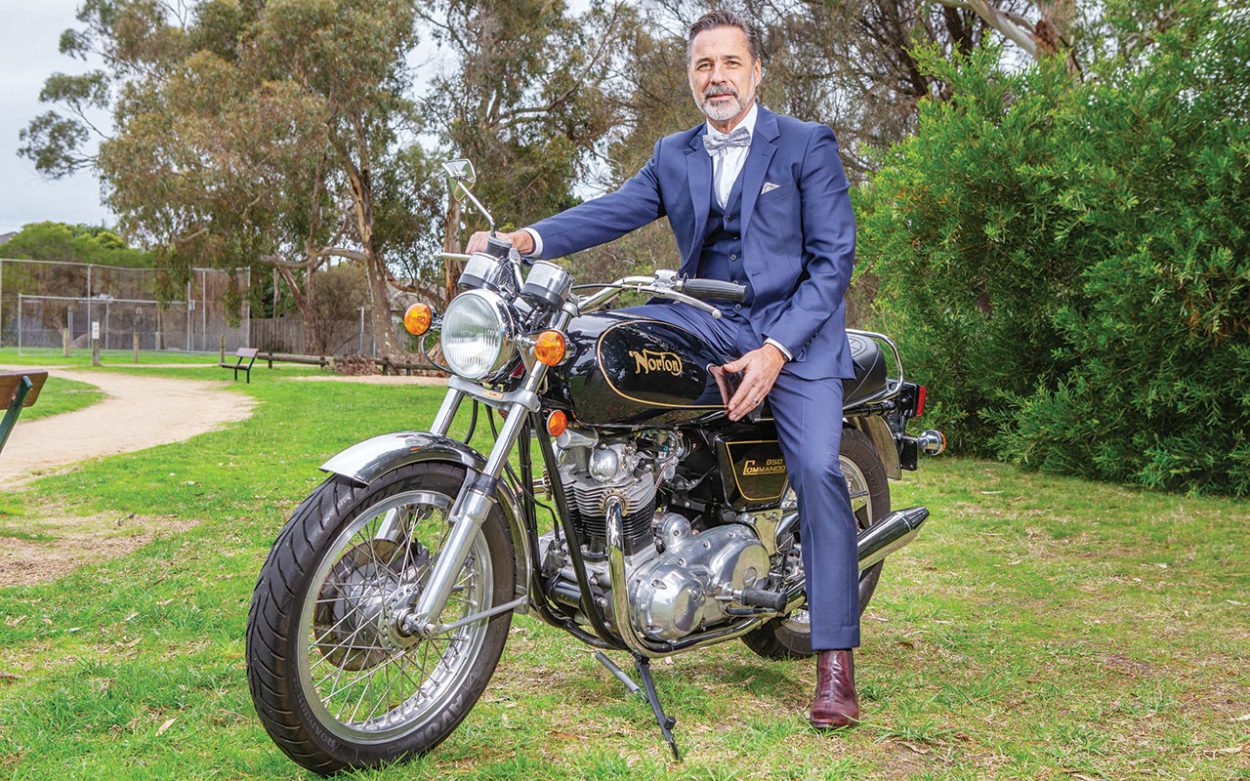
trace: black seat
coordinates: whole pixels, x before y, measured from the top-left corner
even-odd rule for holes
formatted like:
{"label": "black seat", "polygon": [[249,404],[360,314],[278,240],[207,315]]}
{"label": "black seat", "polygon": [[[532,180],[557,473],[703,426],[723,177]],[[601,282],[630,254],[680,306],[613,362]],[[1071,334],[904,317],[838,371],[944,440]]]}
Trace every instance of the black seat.
{"label": "black seat", "polygon": [[851,380],[844,380],[844,408],[853,406],[887,388],[888,375],[885,357],[880,345],[873,339],[854,333],[848,333],[855,378]]}

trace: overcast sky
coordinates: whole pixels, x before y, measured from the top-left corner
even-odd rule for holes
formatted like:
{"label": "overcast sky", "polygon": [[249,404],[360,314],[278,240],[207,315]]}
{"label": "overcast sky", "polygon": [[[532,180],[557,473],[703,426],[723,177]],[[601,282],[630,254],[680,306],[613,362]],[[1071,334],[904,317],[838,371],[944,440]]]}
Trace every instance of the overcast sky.
{"label": "overcast sky", "polygon": [[93,175],[83,173],[58,181],[47,181],[37,173],[32,162],[17,156],[19,131],[35,116],[47,109],[39,103],[38,96],[45,78],[53,72],[82,73],[89,69],[87,63],[58,54],[58,41],[62,30],[77,24],[74,17],[79,0],[0,0],[0,183],[0,233],[17,229],[26,223],[49,220],[71,223],[112,224],[115,219],[100,202],[99,184]]}

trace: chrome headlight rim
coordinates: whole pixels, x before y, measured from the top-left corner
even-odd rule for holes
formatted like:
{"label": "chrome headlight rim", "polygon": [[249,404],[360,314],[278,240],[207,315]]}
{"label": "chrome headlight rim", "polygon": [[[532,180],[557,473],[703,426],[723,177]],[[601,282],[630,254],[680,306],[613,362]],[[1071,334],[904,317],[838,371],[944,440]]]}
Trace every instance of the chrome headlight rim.
{"label": "chrome headlight rim", "polygon": [[[506,300],[495,292],[481,288],[464,291],[452,300],[442,318],[442,328],[439,335],[444,360],[455,375],[470,380],[484,380],[492,378],[508,365],[514,356],[516,328],[512,312]],[[455,325],[453,314],[458,302],[463,302],[470,299],[481,301],[495,317],[494,337],[498,339],[498,351],[481,371],[466,371],[463,366],[458,366],[452,351],[448,350],[445,343],[449,335],[448,324]],[[461,303],[462,307],[470,304]]]}

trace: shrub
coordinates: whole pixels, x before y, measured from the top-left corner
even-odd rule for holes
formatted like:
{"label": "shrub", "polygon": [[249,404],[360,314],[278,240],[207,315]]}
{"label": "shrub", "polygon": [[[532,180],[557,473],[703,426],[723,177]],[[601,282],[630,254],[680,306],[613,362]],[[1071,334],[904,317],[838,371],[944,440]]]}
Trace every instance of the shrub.
{"label": "shrub", "polygon": [[1098,63],[1086,82],[1075,81],[1054,62],[1003,74],[982,54],[954,64],[926,56],[926,64],[956,87],[954,100],[923,106],[917,135],[890,151],[886,164],[861,196],[861,257],[882,279],[879,314],[898,335],[913,374],[928,380],[954,444],[970,452],[997,455],[1029,467],[1159,487],[1250,494],[1250,133],[1250,81],[1250,18],[1212,6],[1206,13],[1191,13],[1160,37],[1147,55]]}

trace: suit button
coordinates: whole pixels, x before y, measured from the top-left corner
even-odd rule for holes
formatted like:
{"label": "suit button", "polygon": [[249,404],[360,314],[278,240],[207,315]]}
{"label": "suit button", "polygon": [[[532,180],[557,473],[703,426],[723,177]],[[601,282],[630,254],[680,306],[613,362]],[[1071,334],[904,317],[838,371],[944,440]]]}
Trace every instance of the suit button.
{"label": "suit button", "polygon": [[734,306],[735,311],[740,311],[742,308],[742,304],[738,303],[735,303]]}
{"label": "suit button", "polygon": [[736,254],[732,254],[730,257],[730,260],[733,261],[737,260],[737,256]]}

